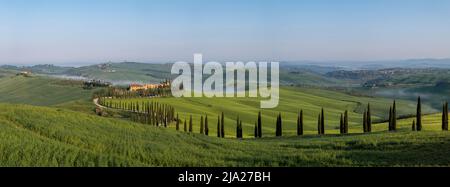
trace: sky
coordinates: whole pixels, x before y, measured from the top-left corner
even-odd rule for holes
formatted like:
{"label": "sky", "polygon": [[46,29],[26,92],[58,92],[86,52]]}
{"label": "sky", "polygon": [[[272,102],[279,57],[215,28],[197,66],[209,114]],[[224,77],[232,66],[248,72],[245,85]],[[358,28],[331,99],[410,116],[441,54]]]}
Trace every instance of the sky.
{"label": "sky", "polygon": [[24,0],[0,0],[0,64],[32,64],[47,63],[58,64],[95,63],[111,61],[165,62],[184,61],[193,61],[193,53],[203,53],[204,60],[225,61],[298,61],[303,60],[326,61],[364,61],[427,58],[450,58],[450,0],[214,0]]}

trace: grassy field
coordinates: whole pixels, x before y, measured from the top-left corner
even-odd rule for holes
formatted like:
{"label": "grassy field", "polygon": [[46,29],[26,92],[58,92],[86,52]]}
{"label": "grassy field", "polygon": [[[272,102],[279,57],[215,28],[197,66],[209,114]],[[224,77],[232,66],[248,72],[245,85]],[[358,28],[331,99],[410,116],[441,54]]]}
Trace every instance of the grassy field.
{"label": "grassy field", "polygon": [[72,84],[64,80],[51,78],[40,76],[27,77],[19,76],[7,76],[0,79],[0,102],[13,103],[18,103],[36,105],[44,106],[57,105],[78,100],[82,100],[87,101],[91,97],[93,90],[83,90],[80,85]]}
{"label": "grassy field", "polygon": [[233,139],[222,139],[196,134],[177,132],[172,129],[159,128],[116,119],[105,118],[64,109],[24,105],[0,104],[0,166],[450,166],[450,133],[438,131],[440,115],[424,116],[424,132],[412,132],[408,131],[410,120],[399,120],[400,131],[395,133],[383,131],[382,125],[376,125],[375,132],[370,134],[334,135],[319,136],[315,135],[307,135],[302,137],[264,138],[258,140],[250,139],[239,140]]}
{"label": "grassy field", "polygon": [[[60,80],[41,77],[28,78],[9,75],[0,79],[0,102],[24,103],[28,105],[0,103],[0,166],[450,166],[450,133],[440,131],[440,114],[424,116],[424,132],[411,132],[411,119],[398,120],[398,132],[387,132],[387,124],[373,124],[374,133],[368,134],[361,133],[361,112],[367,102],[371,102],[375,120],[384,119],[391,100],[379,98],[368,98],[351,96],[337,92],[311,89],[283,88],[279,108],[263,111],[263,139],[253,139],[253,125],[258,111],[259,99],[197,99],[153,98],[162,103],[168,103],[175,106],[181,117],[193,114],[194,120],[194,131],[198,133],[198,120],[201,115],[210,114],[210,137],[195,133],[175,132],[173,124],[168,128],[159,128],[132,122],[123,119],[100,117],[92,114],[91,91],[84,90],[79,87]],[[338,114],[346,109],[350,110],[350,135],[337,135]],[[294,136],[296,111],[301,108],[305,111],[306,135],[301,137]],[[218,115],[221,111],[225,111],[227,139],[214,138]],[[316,135],[316,118],[321,107],[325,107],[327,135],[321,136]],[[244,121],[244,133],[247,137],[242,140],[235,140],[235,118],[239,114]],[[283,112],[283,138],[273,138],[277,111]],[[398,101],[398,113],[404,114],[414,113],[415,102]],[[435,112],[430,106],[424,106],[423,111]]]}
{"label": "grassy field", "polygon": [[[327,133],[339,133],[339,120],[340,114],[347,110],[349,111],[349,125],[355,128],[356,132],[362,132],[362,114],[368,102],[371,106],[374,121],[381,121],[388,118],[389,106],[393,103],[390,99],[367,97],[358,97],[332,91],[312,89],[304,89],[289,87],[283,87],[280,92],[280,103],[278,107],[273,109],[266,109],[262,110],[263,136],[273,136],[275,132],[276,115],[281,112],[283,119],[283,133],[287,135],[294,135],[296,132],[296,124],[297,112],[302,108],[304,112],[305,130],[307,134],[317,134],[317,118],[322,106],[325,110],[325,118]],[[238,115],[243,122],[243,129],[245,138],[253,136],[254,124],[257,119],[260,101],[256,98],[151,98],[141,98],[139,99],[109,99],[114,102],[139,102],[151,100],[173,105],[182,120],[187,119],[192,115],[194,123],[194,131],[199,132],[200,117],[208,115],[210,127],[210,135],[216,135],[217,116],[224,111],[226,127],[225,132],[227,136],[235,136],[236,122],[236,118]],[[400,100],[397,103],[397,111],[398,115],[415,114],[416,102]],[[438,112],[425,104],[422,109],[425,113]]]}

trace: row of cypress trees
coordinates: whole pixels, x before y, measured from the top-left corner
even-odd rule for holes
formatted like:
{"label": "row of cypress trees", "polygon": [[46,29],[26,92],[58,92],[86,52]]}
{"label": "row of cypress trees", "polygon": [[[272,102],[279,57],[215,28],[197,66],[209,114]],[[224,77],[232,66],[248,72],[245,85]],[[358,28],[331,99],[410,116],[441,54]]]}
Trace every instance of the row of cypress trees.
{"label": "row of cypress trees", "polygon": [[[137,119],[145,123],[155,123],[157,127],[161,124],[167,125],[169,121],[176,121],[176,130],[180,130],[180,125],[181,121],[178,114],[174,118],[174,108],[168,105],[164,105],[154,102],[141,103],[137,102],[133,103],[120,103],[103,102],[102,100],[101,104],[109,107],[128,110],[137,115]],[[396,102],[394,99],[392,106],[390,106],[389,112],[388,127],[389,131],[397,131],[397,125]],[[370,103],[369,103],[363,113],[363,131],[367,133],[372,131],[372,124]],[[418,131],[422,130],[421,100],[418,96],[416,115],[416,120],[413,121],[412,128],[413,131]],[[348,112],[347,110],[342,114],[340,116],[340,123],[339,128],[341,134],[348,134]],[[317,130],[320,135],[325,134],[325,113],[323,107],[318,116]],[[224,119],[224,114],[223,112],[218,116],[217,127],[217,137],[224,138],[225,136]],[[261,113],[259,111],[257,121],[255,122],[254,133],[254,138],[262,138],[262,120]],[[446,101],[442,107],[442,130],[448,130],[448,104]],[[300,110],[297,117],[297,135],[303,135],[304,133],[303,110]],[[200,134],[209,135],[208,116],[205,117],[201,116],[200,123]],[[282,136],[282,117],[280,112],[277,116],[275,136]],[[237,116],[236,125],[236,138],[243,138],[242,121]],[[193,132],[193,128],[192,115],[189,116],[189,126],[187,126],[187,120],[184,121],[184,131]]]}
{"label": "row of cypress trees", "polygon": [[111,100],[107,101],[103,98],[100,97],[98,101],[100,105],[110,108],[117,109],[124,111],[128,113],[132,121],[155,126],[162,126],[167,127],[171,122],[175,121],[175,110],[173,106],[166,104],[161,104],[157,102],[149,101],[143,102],[124,102],[120,101],[116,102],[112,102]]}

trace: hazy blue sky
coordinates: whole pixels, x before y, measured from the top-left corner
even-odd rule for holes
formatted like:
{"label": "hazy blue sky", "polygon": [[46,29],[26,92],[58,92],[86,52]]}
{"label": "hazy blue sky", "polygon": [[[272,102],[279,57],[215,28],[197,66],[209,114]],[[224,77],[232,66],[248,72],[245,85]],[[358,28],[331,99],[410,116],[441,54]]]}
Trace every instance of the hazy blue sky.
{"label": "hazy blue sky", "polygon": [[371,60],[421,58],[450,58],[450,0],[298,0],[294,1],[280,0],[128,0],[0,0],[0,64],[25,63],[62,63],[119,61],[168,62],[178,60],[192,61],[192,54],[199,52],[204,54],[204,59],[217,61],[234,60]]}

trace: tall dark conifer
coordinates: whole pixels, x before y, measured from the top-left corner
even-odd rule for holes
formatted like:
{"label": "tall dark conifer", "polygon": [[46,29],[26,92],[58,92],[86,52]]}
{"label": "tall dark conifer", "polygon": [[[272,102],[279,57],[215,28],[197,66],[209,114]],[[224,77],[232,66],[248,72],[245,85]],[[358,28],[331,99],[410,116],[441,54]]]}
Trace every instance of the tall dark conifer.
{"label": "tall dark conifer", "polygon": [[262,136],[262,125],[261,112],[258,113],[257,129],[257,137],[261,138]]}
{"label": "tall dark conifer", "polygon": [[442,117],[442,130],[444,131],[448,131],[448,102],[446,102],[443,104]]}
{"label": "tall dark conifer", "polygon": [[277,116],[276,127],[276,136],[282,136],[282,124],[281,113]]}
{"label": "tall dark conifer", "polygon": [[236,120],[236,138],[240,138],[239,135],[239,123],[240,125],[239,115]]}
{"label": "tall dark conifer", "polygon": [[340,134],[343,134],[344,132],[344,118],[342,113],[341,112],[340,119],[340,125],[339,123]]}
{"label": "tall dark conifer", "polygon": [[412,131],[416,131],[415,119],[414,121],[413,119],[412,124]]}
{"label": "tall dark conifer", "polygon": [[388,130],[391,131],[393,130],[392,123],[392,105],[389,110],[389,115],[388,119],[389,117],[388,122]]}
{"label": "tall dark conifer", "polygon": [[366,114],[367,120],[367,131],[370,132],[371,132],[372,128],[371,129],[372,125],[371,114],[370,103],[368,103],[367,110],[367,116]]}
{"label": "tall dark conifer", "polygon": [[221,128],[220,117],[218,114],[217,127],[217,137],[219,137],[220,139],[221,135]]}
{"label": "tall dark conifer", "polygon": [[224,125],[225,125],[224,120],[224,114],[222,111],[221,122],[221,137],[224,138],[225,136],[225,131],[224,128],[225,130]]}
{"label": "tall dark conifer", "polygon": [[324,113],[324,109],[322,107],[321,114],[321,121],[320,119],[321,123],[321,134],[325,134],[325,119],[324,115],[325,117]]}
{"label": "tall dark conifer", "polygon": [[204,134],[204,125],[203,116],[201,116],[200,125],[200,134]]}
{"label": "tall dark conifer", "polygon": [[192,115],[190,115],[189,124],[189,132],[192,133],[193,132],[193,128]]}
{"label": "tall dark conifer", "polygon": [[417,103],[416,116],[416,129],[417,131],[421,131],[422,129],[422,121],[421,106],[421,99],[419,95]]}
{"label": "tall dark conifer", "polygon": [[184,132],[187,132],[187,121],[185,117],[184,124]]}
{"label": "tall dark conifer", "polygon": [[344,132],[345,134],[348,133],[348,113],[347,109],[344,113]]}
{"label": "tall dark conifer", "polygon": [[363,132],[366,133],[367,131],[367,113],[365,110],[363,113]]}
{"label": "tall dark conifer", "polygon": [[321,131],[321,116],[320,112],[318,116],[317,127],[318,133],[319,135],[322,134]]}
{"label": "tall dark conifer", "polygon": [[392,120],[392,127],[394,131],[397,129],[397,117],[396,113],[397,115],[396,110],[396,101],[394,100],[392,111],[392,117],[393,115]]}
{"label": "tall dark conifer", "polygon": [[257,122],[255,122],[254,131],[254,137],[257,138],[258,138],[258,127]]}
{"label": "tall dark conifer", "polygon": [[208,118],[208,115],[206,115],[205,120],[205,135],[207,135],[208,137],[209,133]]}
{"label": "tall dark conifer", "polygon": [[297,134],[298,136],[303,135],[303,110],[300,110],[299,115],[298,113],[297,124]]}
{"label": "tall dark conifer", "polygon": [[176,130],[179,131],[179,124],[180,122],[179,117],[177,112],[176,125]]}

